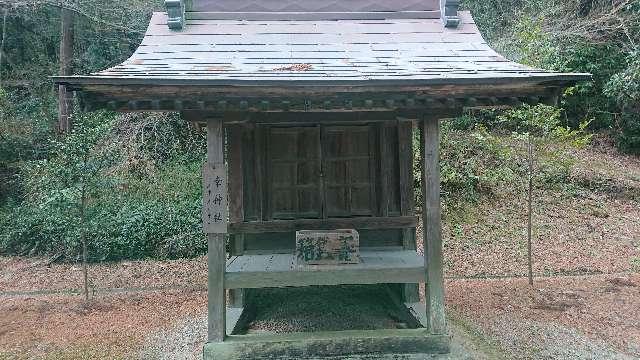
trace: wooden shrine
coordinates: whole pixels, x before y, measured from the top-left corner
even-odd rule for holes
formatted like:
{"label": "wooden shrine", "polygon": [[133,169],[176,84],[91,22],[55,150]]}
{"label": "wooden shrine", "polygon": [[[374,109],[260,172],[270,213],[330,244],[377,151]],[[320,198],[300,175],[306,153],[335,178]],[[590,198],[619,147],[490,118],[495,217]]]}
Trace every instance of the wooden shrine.
{"label": "wooden shrine", "polygon": [[[203,353],[206,359],[253,359],[383,353],[448,352],[450,339],[445,321],[441,224],[439,158],[439,121],[460,115],[467,108],[513,106],[525,103],[554,102],[562,89],[590,76],[583,74],[564,74],[535,69],[507,60],[487,46],[469,13],[458,10],[458,0],[329,0],[166,0],[167,13],[154,13],[143,41],[128,61],[92,75],[56,77],[57,83],[78,94],[85,111],[104,108],[116,111],[177,111],[190,121],[206,124],[208,135],[207,160],[203,170],[203,227],[208,236],[208,341]],[[412,329],[396,329],[275,335],[238,335],[236,327],[250,305],[243,297],[244,289],[341,284],[389,284],[418,325]],[[359,236],[359,262],[354,264],[296,266],[296,230],[356,229]],[[423,193],[424,257],[416,251],[416,219],[413,184],[413,136],[420,130]],[[418,283],[426,283],[426,303],[419,303]],[[230,290],[230,304],[224,294]]]}

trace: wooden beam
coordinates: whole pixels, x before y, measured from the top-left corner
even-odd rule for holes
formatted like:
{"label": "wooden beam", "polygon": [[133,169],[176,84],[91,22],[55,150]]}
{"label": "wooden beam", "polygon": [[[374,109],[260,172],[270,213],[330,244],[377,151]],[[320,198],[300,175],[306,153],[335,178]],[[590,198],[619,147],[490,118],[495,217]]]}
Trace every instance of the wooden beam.
{"label": "wooden beam", "polygon": [[69,81],[59,81],[68,84],[71,89],[84,91],[88,94],[96,94],[96,101],[113,96],[129,100],[152,99],[173,99],[178,93],[182,99],[193,101],[202,100],[215,104],[217,98],[232,101],[257,99],[275,101],[288,101],[308,98],[316,102],[330,100],[344,104],[348,101],[367,99],[393,99],[398,101],[408,98],[420,99],[425,98],[464,98],[468,97],[541,96],[552,93],[555,88],[563,88],[571,80],[560,77],[556,79],[525,78],[517,81],[512,79],[497,80],[486,83],[476,80],[472,83],[450,84],[412,85],[410,81],[404,81],[403,85],[391,86],[383,84],[367,86],[342,85],[330,86],[315,86],[311,83],[307,86],[278,85],[267,83],[262,86],[230,86],[211,84],[198,85],[198,80],[187,80],[173,84],[142,83],[138,84],[120,84],[126,80],[113,80],[113,85],[106,79],[104,84],[91,84],[89,77],[85,85],[81,79],[73,78],[73,82]]}
{"label": "wooden beam", "polygon": [[227,309],[226,324],[226,333],[229,335],[233,335],[241,333],[247,326],[254,316],[255,309],[247,307],[235,307]]}
{"label": "wooden beam", "polygon": [[167,13],[167,24],[170,29],[173,30],[179,31],[183,29],[185,24],[185,7],[184,0],[165,0],[165,5]]}
{"label": "wooden beam", "polygon": [[262,21],[269,20],[275,21],[282,20],[294,20],[298,21],[317,20],[377,20],[400,19],[406,18],[413,19],[437,19],[440,15],[440,11],[386,11],[364,12],[355,12],[351,11],[345,12],[318,12],[314,11],[296,12],[276,12],[272,11],[264,12],[244,12],[240,13],[234,12],[191,12],[187,13],[188,19],[207,20],[237,20],[239,16],[245,20],[258,20]]}
{"label": "wooden beam", "polygon": [[406,302],[398,295],[397,287],[392,284],[385,284],[384,288],[391,301],[395,306],[398,311],[401,318],[410,328],[419,328],[424,326],[420,321],[406,305],[405,306]]}
{"label": "wooden beam", "polygon": [[[229,174],[229,219],[231,223],[244,222],[244,194],[243,147],[244,125],[233,125],[227,127],[229,156],[228,154]],[[230,238],[232,245],[230,250],[232,255],[242,255],[244,252],[244,234],[235,234]],[[230,306],[234,308],[244,308],[244,295],[242,289],[231,290],[229,295],[230,301]]]}
{"label": "wooden beam", "polygon": [[439,148],[440,144],[439,129],[439,119],[427,117],[422,122],[422,168],[423,190],[423,206],[424,246],[426,278],[425,288],[426,292],[426,310],[429,330],[431,334],[445,334],[447,330],[444,305],[443,254],[442,245],[440,186]]}
{"label": "wooden beam", "polygon": [[309,265],[299,266],[294,255],[290,252],[285,254],[245,255],[230,258],[227,262],[225,280],[227,289],[246,288],[244,289],[278,287],[328,285],[362,284],[399,283],[409,282],[416,283],[425,281],[424,262],[423,257],[414,251],[392,251],[388,250],[380,251],[363,250],[360,254],[362,261],[357,264],[325,265]]}
{"label": "wooden beam", "polygon": [[457,28],[459,25],[461,20],[458,14],[460,0],[440,0],[441,8],[440,7],[441,12],[441,16],[444,26],[450,28]]}
{"label": "wooden beam", "polygon": [[386,329],[382,330],[369,330],[361,331],[357,330],[329,332],[247,335],[231,335],[225,344],[206,344],[204,348],[204,360],[251,360],[274,359],[297,359],[337,357],[360,355],[381,354],[412,354],[449,353],[451,337],[444,335],[432,335],[424,329]]}
{"label": "wooden beam", "polygon": [[[402,119],[398,121],[398,157],[400,190],[400,210],[402,216],[413,216],[415,209],[415,200],[413,166],[413,120]],[[417,283],[412,284],[402,284],[401,289],[404,302],[415,302],[419,301],[419,287]],[[416,227],[412,227],[402,229],[402,234],[403,248],[407,250],[416,250]]]}
{"label": "wooden beam", "polygon": [[269,130],[263,126],[259,125],[255,127],[254,149],[255,175],[256,188],[257,208],[258,219],[262,220],[266,220],[267,215],[266,182],[267,176],[265,172],[266,168],[265,164],[266,162],[266,143],[267,137],[266,132]]}
{"label": "wooden beam", "polygon": [[233,223],[244,221],[244,195],[243,191],[244,187],[243,154],[243,146],[242,141],[244,133],[244,126],[240,125],[228,126],[228,140],[229,154],[228,158],[229,168],[229,194],[230,222]]}
{"label": "wooden beam", "polygon": [[402,216],[413,216],[415,205],[414,200],[415,194],[414,190],[413,161],[413,121],[408,119],[400,119],[398,122],[398,144],[399,148],[398,153],[399,178],[400,186],[400,210]]}
{"label": "wooden beam", "polygon": [[415,227],[417,223],[416,217],[412,216],[401,216],[399,217],[364,217],[348,218],[314,219],[282,220],[250,222],[234,223],[230,224],[229,228],[231,234],[245,233],[284,232],[291,232],[299,230],[318,230],[347,229],[351,228],[358,229],[385,229]]}
{"label": "wooden beam", "polygon": [[[226,300],[224,282],[224,277],[226,266],[226,257],[225,238],[224,234],[207,234],[208,242],[208,342],[223,342],[226,335]],[[207,162],[211,165],[224,163],[224,148],[223,127],[221,119],[209,119],[207,123]]]}
{"label": "wooden beam", "polygon": [[378,139],[377,140],[378,145],[377,148],[379,152],[378,156],[379,174],[376,176],[378,180],[377,189],[377,198],[379,201],[377,212],[378,216],[383,217],[389,217],[389,204],[392,199],[389,199],[389,188],[393,182],[392,181],[392,171],[391,164],[394,160],[390,158],[388,151],[389,145],[386,143],[391,140],[388,135],[395,123],[391,121],[381,123],[377,124]]}

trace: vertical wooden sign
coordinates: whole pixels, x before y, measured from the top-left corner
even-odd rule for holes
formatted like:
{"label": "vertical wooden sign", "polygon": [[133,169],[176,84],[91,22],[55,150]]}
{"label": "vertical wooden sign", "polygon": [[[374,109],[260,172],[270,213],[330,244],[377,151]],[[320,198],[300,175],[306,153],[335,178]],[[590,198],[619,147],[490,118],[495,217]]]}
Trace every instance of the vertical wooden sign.
{"label": "vertical wooden sign", "polygon": [[228,215],[227,176],[226,167],[223,163],[217,164],[213,164],[205,163],[203,169],[203,206],[202,210],[203,226],[204,232],[208,234],[222,234],[227,233],[228,223]]}

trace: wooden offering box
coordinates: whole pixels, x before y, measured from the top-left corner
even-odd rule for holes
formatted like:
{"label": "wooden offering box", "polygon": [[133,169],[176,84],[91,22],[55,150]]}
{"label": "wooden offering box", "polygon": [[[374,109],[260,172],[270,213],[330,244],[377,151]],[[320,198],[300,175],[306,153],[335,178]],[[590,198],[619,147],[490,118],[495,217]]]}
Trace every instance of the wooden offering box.
{"label": "wooden offering box", "polygon": [[360,262],[359,249],[359,235],[357,230],[304,230],[296,232],[296,260],[298,265],[325,265],[348,264],[357,264]]}

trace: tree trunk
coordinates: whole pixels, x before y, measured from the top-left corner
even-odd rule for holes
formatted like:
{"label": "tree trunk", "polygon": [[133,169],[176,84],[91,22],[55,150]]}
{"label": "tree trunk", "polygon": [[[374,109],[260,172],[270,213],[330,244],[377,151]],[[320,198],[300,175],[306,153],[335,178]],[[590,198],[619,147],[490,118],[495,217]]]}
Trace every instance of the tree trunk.
{"label": "tree trunk", "polygon": [[581,17],[585,17],[589,15],[592,9],[594,0],[580,0],[579,3],[579,7],[578,12]]}
{"label": "tree trunk", "polygon": [[2,69],[4,52],[6,37],[6,26],[8,13],[8,9],[6,8],[5,8],[3,13],[2,30],[2,37],[0,45],[0,87],[2,84]]}
{"label": "tree trunk", "polygon": [[527,198],[528,212],[527,241],[528,257],[528,275],[529,285],[533,285],[533,271],[532,248],[532,230],[533,224],[532,207],[533,179],[534,164],[533,155],[533,145],[531,141],[531,136],[529,133],[528,138],[528,194]]}
{"label": "tree trunk", "polygon": [[[67,9],[61,8],[61,31],[60,54],[60,76],[71,75],[72,71],[74,32],[74,15],[72,11]],[[59,85],[59,115],[57,129],[60,134],[64,134],[69,132],[71,128],[71,121],[70,117],[73,111],[73,94],[67,91],[67,88],[63,85]]]}
{"label": "tree trunk", "polygon": [[88,270],[88,264],[87,266],[88,258],[87,242],[86,229],[86,218],[85,220],[87,202],[86,185],[82,184],[82,189],[80,211],[81,232],[80,234],[82,246],[83,277],[84,298],[87,303],[89,301]]}

